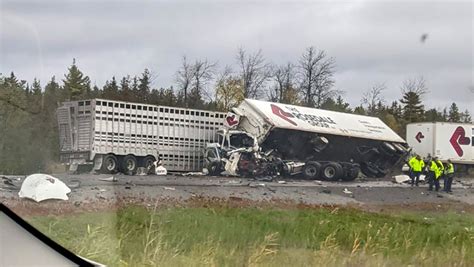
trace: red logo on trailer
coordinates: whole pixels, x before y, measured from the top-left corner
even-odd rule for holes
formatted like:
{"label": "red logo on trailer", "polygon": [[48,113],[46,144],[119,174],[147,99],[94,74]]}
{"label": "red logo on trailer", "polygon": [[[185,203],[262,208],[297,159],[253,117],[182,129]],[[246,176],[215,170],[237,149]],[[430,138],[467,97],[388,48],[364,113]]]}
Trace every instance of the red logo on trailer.
{"label": "red logo on trailer", "polygon": [[459,126],[460,127],[457,127],[450,139],[450,142],[456,152],[458,156],[462,157],[463,155],[463,150],[461,146],[462,145],[469,145],[470,143],[470,138],[466,136],[466,135],[465,131],[463,127]]}
{"label": "red logo on trailer", "polygon": [[420,132],[418,132],[415,137],[416,140],[420,143],[421,143],[421,139],[425,138],[424,137],[424,135]]}
{"label": "red logo on trailer", "polygon": [[288,122],[294,125],[294,126],[298,126],[297,125],[293,120],[289,119],[294,117],[292,114],[287,112],[283,110],[279,107],[273,104],[271,104],[271,109],[274,114]]}

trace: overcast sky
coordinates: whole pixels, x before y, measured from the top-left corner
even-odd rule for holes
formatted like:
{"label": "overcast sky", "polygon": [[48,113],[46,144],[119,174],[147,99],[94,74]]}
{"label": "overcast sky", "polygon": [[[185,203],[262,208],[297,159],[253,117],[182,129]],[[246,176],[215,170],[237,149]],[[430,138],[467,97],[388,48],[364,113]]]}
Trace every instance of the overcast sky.
{"label": "overcast sky", "polygon": [[[312,46],[325,50],[336,62],[336,88],[345,91],[344,98],[353,105],[360,104],[361,94],[376,83],[385,83],[388,89],[384,93],[387,103],[400,98],[400,86],[405,79],[423,76],[431,92],[424,97],[428,106],[441,108],[455,101],[463,109],[468,109],[474,114],[473,26],[474,22],[472,1],[297,1],[120,1],[66,1],[62,0],[22,1],[0,1],[0,73],[7,74],[12,70],[22,79],[30,81],[36,76],[44,85],[52,75],[62,78],[73,58],[77,59],[80,69],[91,78],[92,82],[100,86],[113,76],[120,77],[127,74],[139,74],[148,67],[156,77],[153,86],[166,87],[173,85],[175,73],[184,54],[191,60],[205,58],[217,62],[220,69],[227,65],[234,65],[237,48],[242,47],[251,52],[261,48],[265,57],[270,63],[283,64],[289,61],[296,62],[306,47]],[[423,43],[419,39],[425,32],[429,36]]]}

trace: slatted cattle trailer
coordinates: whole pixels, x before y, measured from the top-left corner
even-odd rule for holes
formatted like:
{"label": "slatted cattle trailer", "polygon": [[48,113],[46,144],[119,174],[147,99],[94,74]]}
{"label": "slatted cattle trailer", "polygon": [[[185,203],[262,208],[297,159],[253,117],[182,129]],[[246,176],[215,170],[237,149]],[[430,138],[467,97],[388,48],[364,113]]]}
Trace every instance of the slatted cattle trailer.
{"label": "slatted cattle trailer", "polygon": [[218,112],[134,103],[101,99],[86,100],[64,102],[57,110],[57,115],[59,131],[60,157],[61,161],[69,166],[69,171],[76,171],[80,165],[93,165],[93,170],[105,173],[123,172],[129,174],[135,173],[138,167],[148,167],[159,158],[169,171],[197,171],[203,168],[203,151],[206,143],[217,141],[217,129],[221,126],[226,114]]}

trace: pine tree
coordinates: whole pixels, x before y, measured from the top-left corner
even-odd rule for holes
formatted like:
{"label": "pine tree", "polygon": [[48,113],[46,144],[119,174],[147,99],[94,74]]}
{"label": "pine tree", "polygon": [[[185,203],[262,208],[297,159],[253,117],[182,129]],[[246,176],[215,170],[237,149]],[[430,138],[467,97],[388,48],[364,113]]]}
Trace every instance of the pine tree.
{"label": "pine tree", "polygon": [[461,120],[461,115],[457,106],[456,103],[453,102],[450,107],[449,110],[448,117],[448,121],[451,122],[460,122]]}
{"label": "pine tree", "polygon": [[114,100],[119,100],[119,88],[117,84],[115,77],[112,77],[112,79],[109,83],[109,81],[106,81],[105,85],[103,87],[102,97],[107,99]]}
{"label": "pine tree", "polygon": [[466,123],[472,123],[472,119],[469,111],[467,109],[462,113],[461,114],[461,122]]}
{"label": "pine tree", "polygon": [[75,100],[87,98],[90,93],[90,81],[89,77],[84,75],[79,69],[76,64],[75,58],[72,64],[68,69],[68,74],[65,75],[65,79],[63,79],[64,86],[66,97],[66,99]]}
{"label": "pine tree", "polygon": [[424,107],[422,104],[421,99],[421,95],[414,91],[408,91],[403,94],[403,98],[399,101],[404,105],[403,108],[403,119],[407,122],[419,122],[423,120]]}
{"label": "pine tree", "polygon": [[151,79],[151,75],[148,69],[145,69],[142,75],[139,79],[138,89],[139,93],[138,98],[137,100],[142,103],[148,103],[147,100],[148,102],[150,91]]}

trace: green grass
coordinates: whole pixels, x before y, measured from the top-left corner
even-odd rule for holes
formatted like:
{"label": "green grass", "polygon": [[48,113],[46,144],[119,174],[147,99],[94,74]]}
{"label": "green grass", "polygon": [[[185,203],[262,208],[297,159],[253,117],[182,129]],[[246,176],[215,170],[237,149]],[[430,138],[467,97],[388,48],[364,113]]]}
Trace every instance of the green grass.
{"label": "green grass", "polygon": [[268,266],[398,266],[402,265],[431,266],[474,266],[474,216],[454,214],[415,214],[393,215],[369,213],[355,210],[307,209],[293,209],[287,210],[248,208],[161,208],[155,211],[135,206],[121,209],[113,213],[91,213],[59,217],[31,217],[30,222],[52,238],[78,254],[111,266]]}

